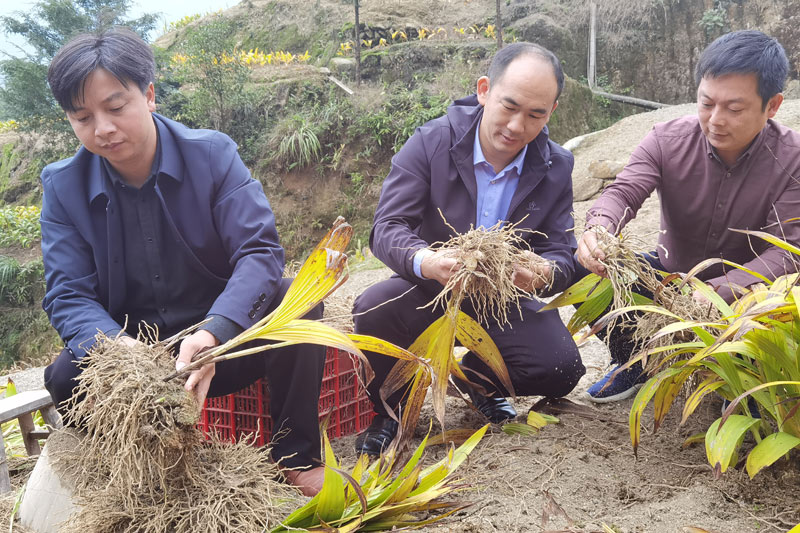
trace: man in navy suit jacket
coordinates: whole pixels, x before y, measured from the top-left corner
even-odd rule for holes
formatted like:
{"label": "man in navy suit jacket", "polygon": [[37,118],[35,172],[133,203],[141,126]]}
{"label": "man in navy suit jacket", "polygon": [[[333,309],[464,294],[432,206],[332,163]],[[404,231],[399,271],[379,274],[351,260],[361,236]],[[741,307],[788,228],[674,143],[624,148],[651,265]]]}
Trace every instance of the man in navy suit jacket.
{"label": "man in navy suit jacket", "polygon": [[[429,309],[421,310],[446,284],[457,266],[452,256],[429,249],[431,243],[448,241],[453,235],[447,224],[464,234],[472,226],[489,228],[500,220],[517,224],[534,253],[547,261],[536,273],[520,266],[513,275],[516,286],[546,296],[566,289],[574,270],[573,256],[576,246],[573,234],[571,173],[574,161],[571,154],[549,139],[546,124],[557,105],[564,79],[558,59],[546,49],[530,43],[515,43],[496,53],[487,75],[477,81],[477,94],[454,102],[445,115],[420,127],[393,158],[391,170],[384,183],[370,239],[371,251],[397,274],[369,288],[357,300],[354,307],[356,332],[374,335],[406,347],[440,315]],[[484,325],[505,359],[516,394],[561,397],[571,391],[585,371],[576,345],[555,311],[538,313],[543,304],[533,297],[521,301],[522,313],[508,312],[512,324],[502,327],[494,321]],[[378,454],[396,434],[398,424],[389,417],[378,392],[395,361],[379,354],[367,353],[376,375],[368,389],[377,417],[356,443],[357,451]],[[485,388],[487,395],[469,391],[476,406],[491,422],[501,422],[517,415],[505,398],[509,394],[486,365],[469,352],[461,362],[469,377]],[[386,401],[393,410],[402,402],[402,390]],[[462,310],[475,316],[467,302]],[[547,287],[541,279],[553,279]]]}
{"label": "man in navy suit jacket", "polygon": [[[221,132],[190,129],[155,113],[154,60],[151,48],[134,33],[117,28],[101,35],[81,35],[68,42],[53,59],[48,72],[48,82],[83,147],[71,158],[51,164],[43,170],[42,244],[47,290],[42,306],[67,346],[45,372],[45,384],[59,409],[73,394],[82,359],[99,331],[133,344],[143,323],[157,328],[163,339],[205,319],[210,321],[181,342],[176,365],[181,368],[199,351],[226,341],[258,321],[280,302],[291,280],[283,280],[284,252],[280,245],[272,211],[259,183],[253,179],[241,160],[234,142]],[[184,387],[202,404],[206,397],[233,393],[265,376],[269,381],[271,413],[276,428],[289,432],[272,446],[273,457],[288,469],[286,477],[310,496],[322,488],[323,468],[318,466],[320,455],[317,405],[324,361],[324,348],[302,344],[203,367],[191,373]],[[321,308],[310,313],[308,318],[321,318]]]}

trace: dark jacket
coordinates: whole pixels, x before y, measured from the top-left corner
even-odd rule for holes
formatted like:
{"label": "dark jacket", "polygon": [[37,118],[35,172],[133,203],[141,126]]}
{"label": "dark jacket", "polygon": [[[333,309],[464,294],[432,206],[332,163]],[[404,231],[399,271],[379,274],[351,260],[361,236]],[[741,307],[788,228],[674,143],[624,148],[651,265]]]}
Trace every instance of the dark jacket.
{"label": "dark jacket", "polygon": [[[245,329],[253,324],[274,293],[283,271],[284,253],[279,243],[273,214],[260,184],[254,180],[239,157],[235,143],[223,133],[207,130],[193,130],[154,113],[162,151],[161,171],[156,180],[155,190],[167,220],[191,268],[187,275],[198,276],[193,282],[218,286],[216,299],[208,302],[208,313],[225,317]],[[121,221],[112,184],[103,174],[100,157],[81,147],[74,157],[48,165],[41,174],[44,193],[41,220],[43,253],[47,286],[43,306],[53,325],[77,358],[82,357],[98,331],[116,334],[122,327],[126,292]]]}
{"label": "dark jacket", "polygon": [[[439,214],[439,208],[448,223],[460,233],[466,233],[476,221],[477,187],[473,164],[473,148],[477,125],[484,109],[474,95],[454,102],[449,108],[447,114],[420,127],[393,158],[390,172],[384,183],[370,238],[371,249],[378,258],[402,277],[438,292],[442,287],[435,281],[422,282],[414,273],[412,258],[416,251],[436,242],[449,240],[453,235]],[[525,238],[534,252],[556,263],[557,267],[554,282],[545,295],[563,291],[573,275],[576,244],[573,232],[571,174],[574,162],[572,154],[550,140],[546,128],[529,144],[517,190],[513,196],[506,220],[516,224],[527,216],[517,228],[538,231],[547,236],[528,232]]]}

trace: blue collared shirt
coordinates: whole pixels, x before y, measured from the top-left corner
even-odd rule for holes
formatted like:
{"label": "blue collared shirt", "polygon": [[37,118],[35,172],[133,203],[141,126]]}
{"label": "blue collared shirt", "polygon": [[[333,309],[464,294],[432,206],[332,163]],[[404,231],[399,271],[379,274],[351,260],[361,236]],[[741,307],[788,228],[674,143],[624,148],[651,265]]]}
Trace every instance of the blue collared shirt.
{"label": "blue collared shirt", "polygon": [[[495,173],[491,164],[486,160],[480,143],[479,134],[481,121],[479,121],[476,130],[473,151],[473,164],[477,187],[476,218],[476,227],[483,227],[487,229],[506,219],[512,198],[518,186],[523,164],[527,151],[526,144],[515,159],[499,172]],[[413,260],[414,273],[422,279],[421,264],[423,259],[434,252],[429,249],[422,249],[415,254]]]}

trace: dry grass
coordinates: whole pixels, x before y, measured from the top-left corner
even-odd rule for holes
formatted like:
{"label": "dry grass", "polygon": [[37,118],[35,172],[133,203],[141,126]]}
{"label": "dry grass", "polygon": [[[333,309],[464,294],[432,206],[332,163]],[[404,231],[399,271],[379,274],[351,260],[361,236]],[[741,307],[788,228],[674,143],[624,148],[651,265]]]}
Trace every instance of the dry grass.
{"label": "dry grass", "polygon": [[177,381],[162,381],[174,366],[173,357],[163,344],[127,346],[114,339],[102,338],[87,357],[76,395],[82,399],[70,404],[67,421],[84,429],[77,448],[80,452],[54,455],[54,463],[61,476],[71,480],[75,487],[75,500],[80,510],[61,531],[69,532],[193,532],[243,531],[256,533],[275,525],[297,503],[297,492],[276,480],[277,467],[270,462],[268,453],[243,443],[233,445],[213,440],[206,443],[196,425],[199,415],[198,406]]}

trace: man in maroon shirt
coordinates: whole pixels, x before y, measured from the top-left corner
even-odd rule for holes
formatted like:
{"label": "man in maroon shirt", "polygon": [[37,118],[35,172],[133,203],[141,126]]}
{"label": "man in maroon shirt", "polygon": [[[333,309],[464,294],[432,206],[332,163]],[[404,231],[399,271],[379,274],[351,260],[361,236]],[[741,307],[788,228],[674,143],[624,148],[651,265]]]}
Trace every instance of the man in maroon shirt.
{"label": "man in maroon shirt", "polygon": [[[658,249],[644,256],[654,267],[671,272],[686,272],[706,258],[719,257],[738,263],[770,279],[796,269],[790,257],[781,249],[730,229],[763,230],[800,245],[800,225],[789,220],[800,215],[800,134],[772,120],[783,101],[782,91],[789,65],[784,49],[776,40],[760,32],[751,30],[728,33],[714,41],[701,55],[695,74],[697,85],[697,114],[657,124],[634,151],[627,165],[587,212],[586,229],[577,248],[577,261],[588,270],[604,277],[603,252],[598,246],[594,228],[602,226],[618,234],[655,189],[661,201],[661,231]],[[644,380],[640,366],[620,373],[606,386],[616,367],[588,390],[589,398],[599,403],[615,401],[630,397]],[[717,264],[699,276],[729,303],[735,299],[738,289],[759,282],[758,278],[744,271]],[[617,329],[608,338],[613,364],[618,365],[629,359],[634,344]],[[579,267],[575,279],[587,272]]]}

